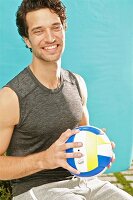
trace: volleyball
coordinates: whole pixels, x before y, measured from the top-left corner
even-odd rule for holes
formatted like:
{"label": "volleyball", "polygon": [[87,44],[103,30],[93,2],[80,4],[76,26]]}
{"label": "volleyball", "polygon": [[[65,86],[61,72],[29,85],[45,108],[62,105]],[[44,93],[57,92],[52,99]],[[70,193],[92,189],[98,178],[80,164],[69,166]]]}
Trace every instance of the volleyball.
{"label": "volleyball", "polygon": [[83,144],[83,146],[79,148],[71,148],[66,150],[67,153],[78,152],[80,152],[84,155],[80,158],[68,158],[67,161],[69,165],[76,169],[80,171],[80,174],[73,174],[80,177],[90,177],[97,176],[103,173],[107,168],[107,167],[110,163],[111,162],[113,153],[111,143],[109,139],[105,133],[100,129],[93,126],[79,126],[81,127],[76,128],[80,130],[80,132],[76,134],[71,136],[67,141],[67,143],[74,142],[82,142]]}

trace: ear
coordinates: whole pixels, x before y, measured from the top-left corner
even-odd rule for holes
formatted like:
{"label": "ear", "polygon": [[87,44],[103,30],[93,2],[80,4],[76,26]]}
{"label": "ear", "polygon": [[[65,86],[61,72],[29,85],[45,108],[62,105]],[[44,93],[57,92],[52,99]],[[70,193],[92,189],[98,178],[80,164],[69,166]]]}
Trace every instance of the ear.
{"label": "ear", "polygon": [[31,44],[30,40],[26,37],[23,38],[25,42],[28,47],[28,48],[32,48],[31,45]]}

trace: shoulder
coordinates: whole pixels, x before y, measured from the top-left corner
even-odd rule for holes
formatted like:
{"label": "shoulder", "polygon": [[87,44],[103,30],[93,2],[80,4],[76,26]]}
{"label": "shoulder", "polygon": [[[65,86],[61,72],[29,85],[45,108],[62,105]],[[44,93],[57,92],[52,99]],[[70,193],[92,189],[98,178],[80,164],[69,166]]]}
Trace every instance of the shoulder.
{"label": "shoulder", "polygon": [[65,76],[65,80],[66,79],[70,78],[68,79],[71,80],[73,82],[75,82],[75,79],[79,81],[78,82],[82,87],[83,85],[86,86],[84,79],[79,75],[75,73],[68,70],[62,68],[63,75]]}
{"label": "shoulder", "polygon": [[28,68],[27,66],[24,70],[23,70],[18,74],[10,81],[7,83],[5,87],[9,87],[10,88],[14,91],[15,91],[15,92],[19,98],[19,99],[23,99],[26,96],[33,90],[37,87],[36,82],[35,83],[34,78],[32,74]]}
{"label": "shoulder", "polygon": [[74,74],[77,79],[81,93],[83,104],[83,105],[87,103],[87,99],[88,95],[87,92],[87,88],[84,78],[83,80],[83,76],[82,78],[79,74],[75,74],[74,72]]}
{"label": "shoulder", "polygon": [[85,81],[82,76],[78,75],[80,74],[75,74],[74,72],[74,74],[76,77],[80,86],[85,87],[86,87],[86,85]]}
{"label": "shoulder", "polygon": [[18,98],[15,92],[11,89],[7,87],[4,87],[4,88],[0,90],[0,120],[2,123],[6,123],[7,125],[9,124],[16,125],[18,121],[18,117],[19,107]]}
{"label": "shoulder", "polygon": [[82,99],[82,104],[85,105],[86,105],[87,101],[87,96],[88,98],[87,91],[87,87],[84,79],[78,74],[72,72],[68,70],[62,69],[63,70],[63,74],[64,74],[66,80],[73,82],[71,83],[76,83],[77,86],[81,97]]}
{"label": "shoulder", "polygon": [[8,104],[9,102],[9,105],[12,101],[12,103],[17,100],[17,96],[15,92],[11,89],[9,87],[5,87],[1,89],[0,92],[0,103],[4,104]]}

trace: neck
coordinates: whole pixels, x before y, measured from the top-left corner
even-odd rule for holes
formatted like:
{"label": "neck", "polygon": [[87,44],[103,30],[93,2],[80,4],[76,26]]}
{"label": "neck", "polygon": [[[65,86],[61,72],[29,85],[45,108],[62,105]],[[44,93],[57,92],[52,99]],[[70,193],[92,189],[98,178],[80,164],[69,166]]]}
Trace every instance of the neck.
{"label": "neck", "polygon": [[50,89],[54,89],[58,87],[60,84],[61,65],[61,60],[60,60],[56,62],[37,62],[33,60],[33,61],[30,66],[30,68],[33,73],[36,77],[41,83],[42,84],[48,88]]}

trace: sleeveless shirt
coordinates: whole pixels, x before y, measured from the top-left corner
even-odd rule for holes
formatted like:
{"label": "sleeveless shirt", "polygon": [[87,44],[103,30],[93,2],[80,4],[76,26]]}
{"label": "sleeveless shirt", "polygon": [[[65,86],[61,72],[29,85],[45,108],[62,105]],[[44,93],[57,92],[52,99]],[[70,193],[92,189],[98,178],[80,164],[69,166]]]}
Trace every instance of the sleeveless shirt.
{"label": "sleeveless shirt", "polygon": [[[82,116],[82,100],[79,87],[78,82],[74,74],[62,68],[61,69],[61,83],[59,88],[53,90],[47,88],[39,82],[32,72],[28,66],[22,71],[5,86],[10,87],[16,94],[19,100],[20,118],[19,123],[15,127],[13,133],[7,152],[7,156],[24,156],[43,151],[50,147],[60,136],[62,133],[68,129],[73,129],[78,126],[81,120]],[[43,170],[34,174],[22,178],[11,180],[11,184],[13,192],[13,196],[16,196],[27,191],[33,187],[34,187],[52,182],[68,179],[72,177],[71,173],[66,170],[62,168],[59,168],[51,170]]]}

